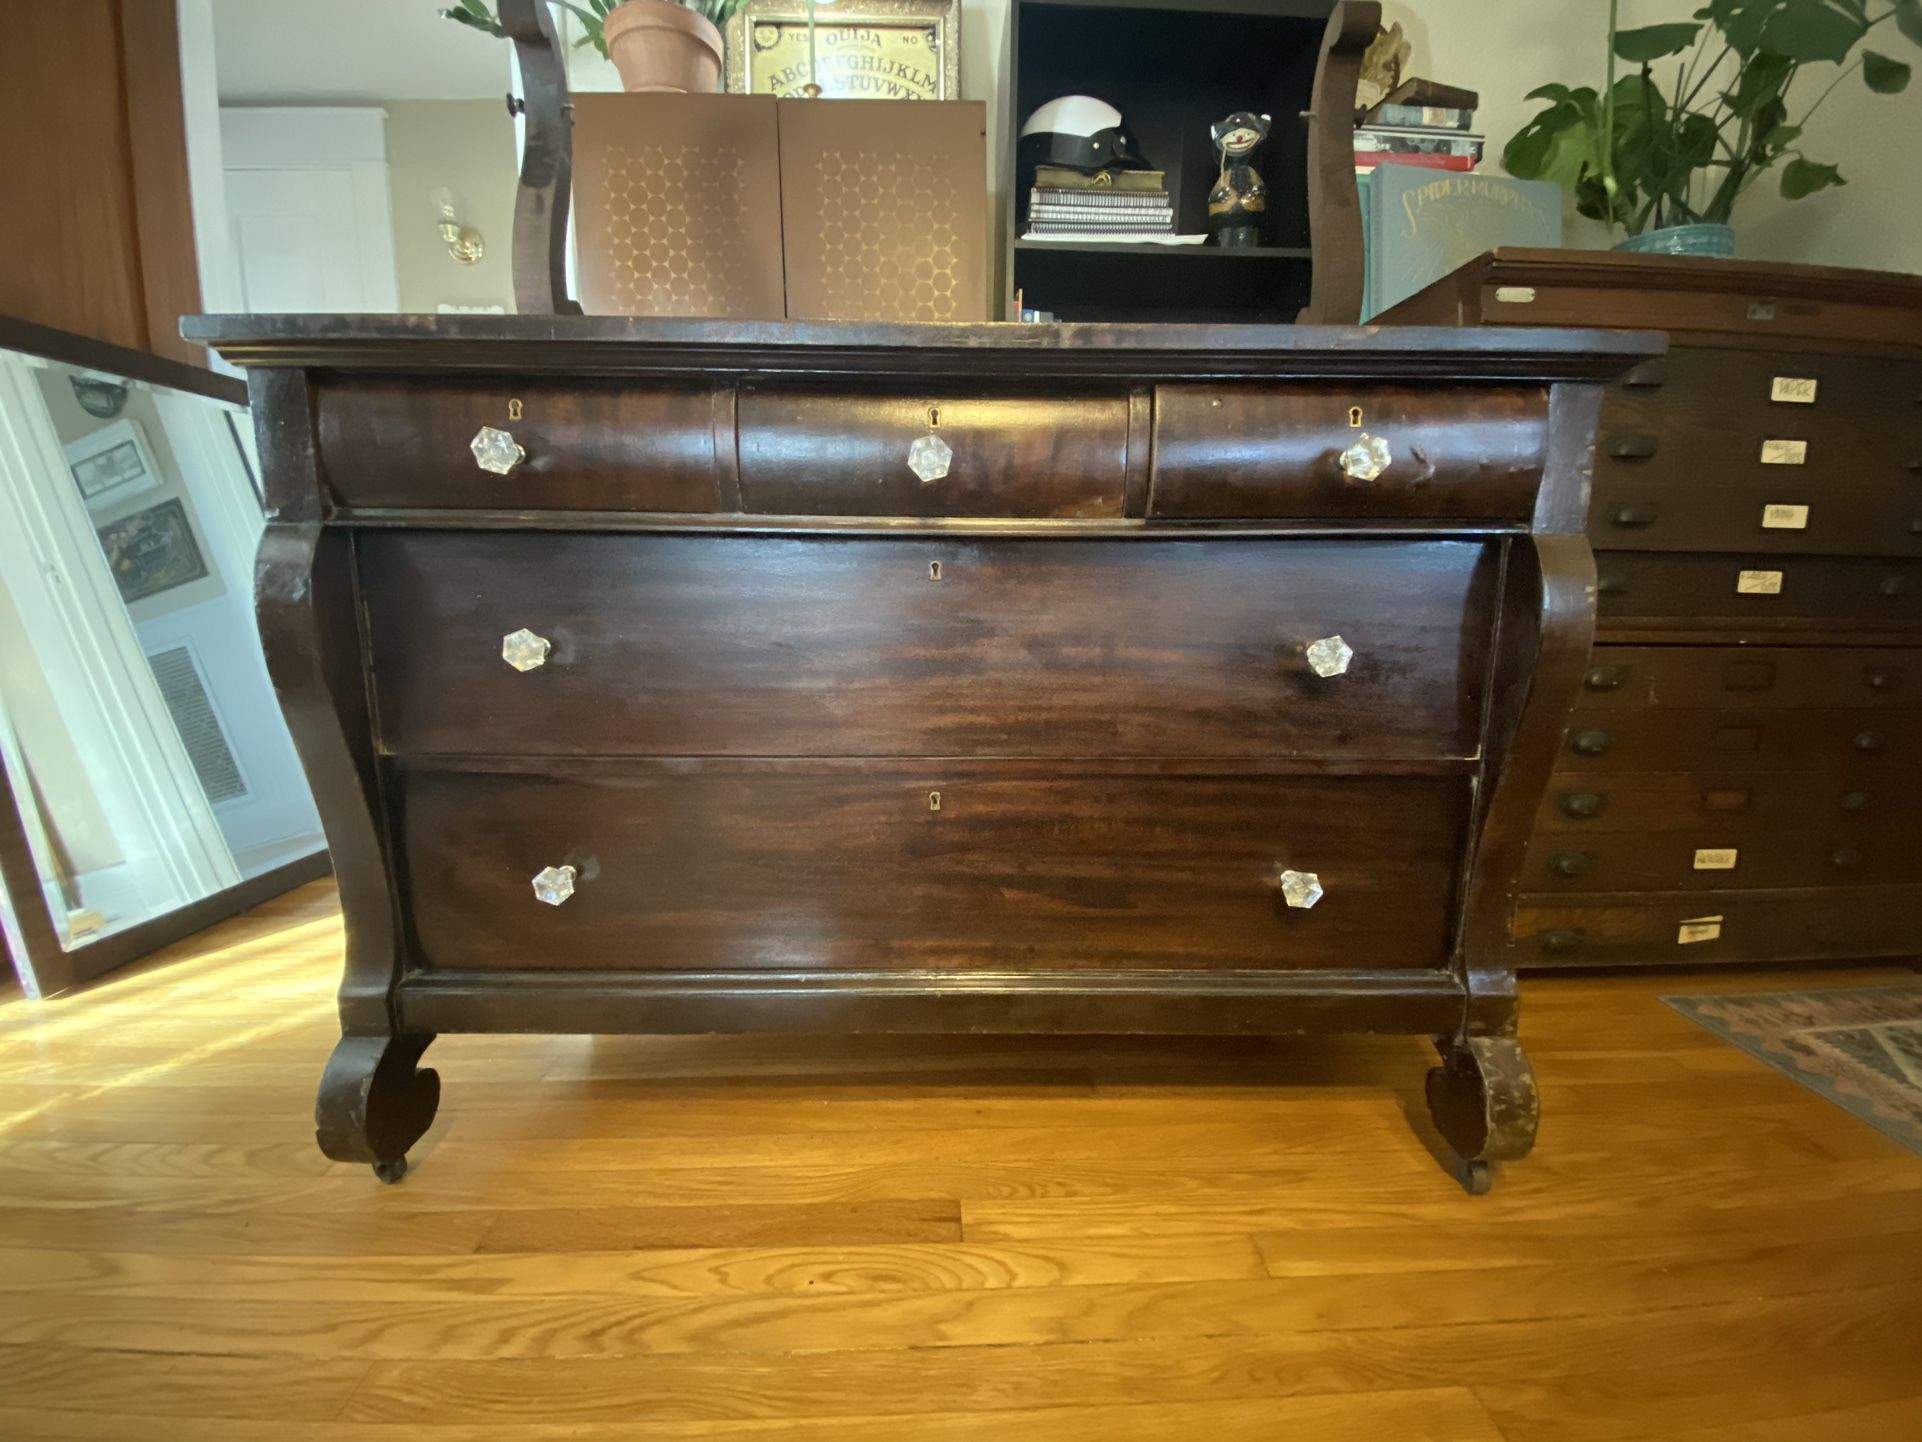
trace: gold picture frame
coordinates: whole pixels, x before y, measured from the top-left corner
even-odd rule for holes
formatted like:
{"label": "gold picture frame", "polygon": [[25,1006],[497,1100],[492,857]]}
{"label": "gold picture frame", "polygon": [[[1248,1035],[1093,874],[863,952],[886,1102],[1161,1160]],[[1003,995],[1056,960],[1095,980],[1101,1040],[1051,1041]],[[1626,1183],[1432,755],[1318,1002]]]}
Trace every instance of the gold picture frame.
{"label": "gold picture frame", "polygon": [[811,79],[820,85],[822,98],[960,100],[960,0],[816,0],[811,67],[807,0],[745,0],[726,23],[726,88],[729,93],[802,98]]}

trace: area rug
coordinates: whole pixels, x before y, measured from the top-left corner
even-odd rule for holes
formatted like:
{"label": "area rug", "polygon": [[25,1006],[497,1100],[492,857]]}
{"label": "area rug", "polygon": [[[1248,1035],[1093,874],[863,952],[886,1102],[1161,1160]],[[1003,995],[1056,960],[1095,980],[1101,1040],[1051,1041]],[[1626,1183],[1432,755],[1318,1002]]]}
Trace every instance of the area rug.
{"label": "area rug", "polygon": [[1669,996],[1662,1000],[1687,1017],[1805,1085],[1917,1152],[1922,1152],[1922,984],[1907,986],[1776,993]]}

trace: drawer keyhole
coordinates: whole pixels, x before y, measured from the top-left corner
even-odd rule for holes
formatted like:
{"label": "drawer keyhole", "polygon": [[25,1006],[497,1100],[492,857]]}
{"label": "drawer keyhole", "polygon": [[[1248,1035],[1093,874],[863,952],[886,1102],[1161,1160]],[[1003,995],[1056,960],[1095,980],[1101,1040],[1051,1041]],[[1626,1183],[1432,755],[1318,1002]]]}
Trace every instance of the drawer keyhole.
{"label": "drawer keyhole", "polygon": [[931,561],[928,566],[928,579],[933,582],[939,582],[942,578],[942,564],[938,561]]}

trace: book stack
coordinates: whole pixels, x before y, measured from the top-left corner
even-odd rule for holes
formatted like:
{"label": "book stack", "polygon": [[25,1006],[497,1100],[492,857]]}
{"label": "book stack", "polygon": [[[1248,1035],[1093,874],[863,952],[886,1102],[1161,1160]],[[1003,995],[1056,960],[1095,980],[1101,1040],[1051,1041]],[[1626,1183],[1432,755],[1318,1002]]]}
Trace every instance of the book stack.
{"label": "book stack", "polygon": [[1473,130],[1478,94],[1417,79],[1404,83],[1365,113],[1355,132],[1355,168],[1364,173],[1382,164],[1408,165],[1453,172],[1473,172],[1483,156],[1484,137]]}
{"label": "book stack", "polygon": [[1063,167],[1039,166],[1030,193],[1026,239],[1072,238],[1123,241],[1171,236],[1174,232],[1174,211],[1163,171],[1102,171],[1091,175]]}

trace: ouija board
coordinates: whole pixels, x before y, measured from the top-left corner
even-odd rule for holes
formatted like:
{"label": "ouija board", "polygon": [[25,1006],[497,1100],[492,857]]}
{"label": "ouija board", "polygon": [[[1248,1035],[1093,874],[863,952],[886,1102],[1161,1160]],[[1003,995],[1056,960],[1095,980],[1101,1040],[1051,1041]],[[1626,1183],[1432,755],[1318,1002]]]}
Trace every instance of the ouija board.
{"label": "ouija board", "polygon": [[790,0],[764,0],[744,6],[730,23],[728,42],[729,92],[802,99],[814,83],[824,99],[959,99],[958,4],[920,0],[872,0],[866,5],[817,9],[811,38],[806,6]]}

